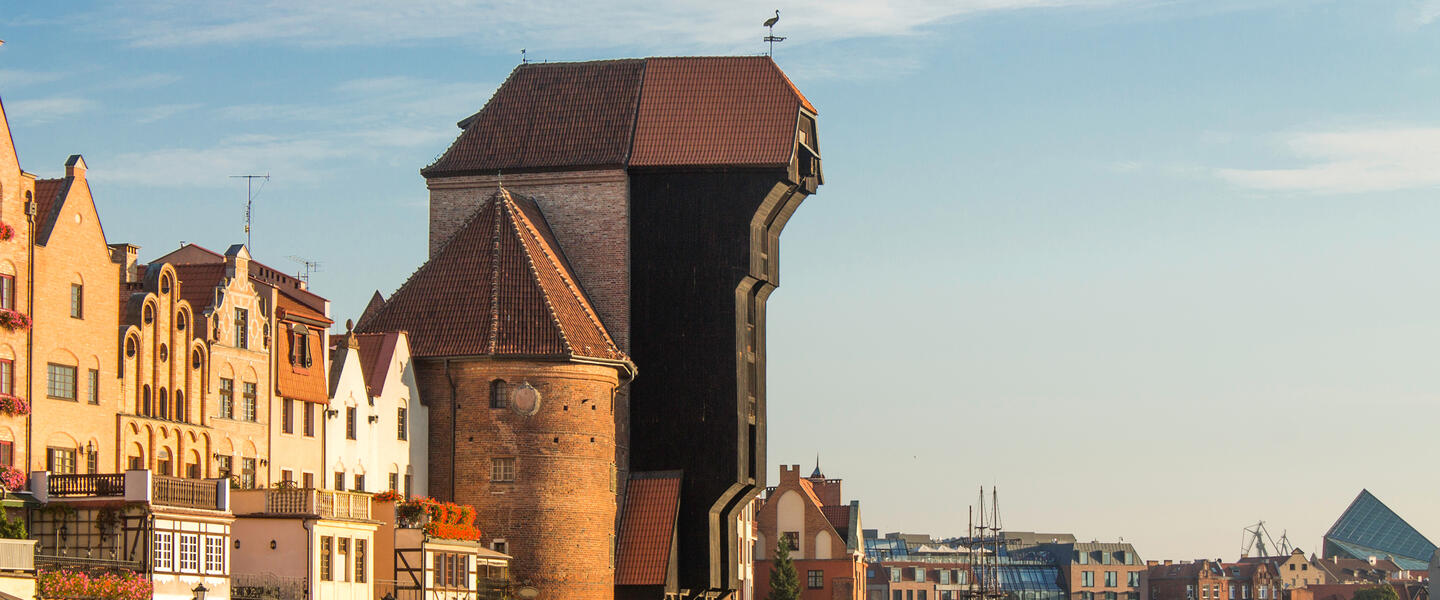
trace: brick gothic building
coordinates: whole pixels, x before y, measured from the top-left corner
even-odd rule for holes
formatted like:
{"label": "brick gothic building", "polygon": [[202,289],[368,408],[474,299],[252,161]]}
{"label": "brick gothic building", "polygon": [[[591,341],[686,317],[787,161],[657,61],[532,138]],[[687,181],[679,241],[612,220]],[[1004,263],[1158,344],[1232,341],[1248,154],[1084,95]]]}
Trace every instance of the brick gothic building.
{"label": "brick gothic building", "polygon": [[861,600],[866,597],[864,551],[858,501],[842,502],[841,480],[826,478],[817,465],[809,478],[800,478],[799,465],[780,465],[780,482],[767,496],[755,515],[758,526],[755,555],[755,589],[768,594],[771,567],[780,539],[788,540],[796,571],[800,578],[802,600]]}
{"label": "brick gothic building", "polygon": [[[432,262],[498,186],[533,198],[592,306],[620,351],[627,353],[648,373],[615,396],[616,457],[622,491],[630,472],[682,471],[675,552],[676,584],[697,597],[723,597],[739,587],[742,558],[738,523],[745,506],[765,487],[765,301],[778,283],[778,238],[789,217],[822,182],[814,108],[767,56],[633,59],[574,63],[526,64],[516,68],[481,111],[459,122],[463,132],[441,158],[422,171],[430,191],[430,243]],[[447,461],[432,461],[432,493],[445,496]]]}
{"label": "brick gothic building", "polygon": [[403,330],[411,334],[416,383],[430,416],[430,492],[477,507],[477,521],[491,546],[513,556],[512,582],[538,590],[541,598],[600,599],[613,597],[616,506],[615,395],[634,374],[634,366],[612,340],[580,286],[543,215],[532,200],[498,189],[383,305],[363,316],[360,326],[367,331]]}

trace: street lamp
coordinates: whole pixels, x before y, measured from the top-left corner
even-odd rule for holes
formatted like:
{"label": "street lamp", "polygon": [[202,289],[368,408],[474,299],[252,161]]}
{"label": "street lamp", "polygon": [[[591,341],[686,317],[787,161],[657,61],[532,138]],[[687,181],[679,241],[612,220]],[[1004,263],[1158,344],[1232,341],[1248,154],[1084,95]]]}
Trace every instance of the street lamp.
{"label": "street lamp", "polygon": [[192,591],[194,594],[194,600],[205,600],[207,594],[209,590],[203,585],[203,582],[201,582]]}

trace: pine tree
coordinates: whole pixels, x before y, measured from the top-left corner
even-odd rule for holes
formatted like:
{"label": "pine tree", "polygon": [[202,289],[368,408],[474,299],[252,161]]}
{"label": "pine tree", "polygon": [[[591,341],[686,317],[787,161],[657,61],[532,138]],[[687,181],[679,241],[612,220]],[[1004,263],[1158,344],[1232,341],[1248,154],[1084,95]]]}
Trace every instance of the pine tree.
{"label": "pine tree", "polygon": [[770,592],[766,600],[798,600],[800,596],[800,586],[796,569],[790,557],[790,550],[788,540],[782,537],[778,544],[776,553],[770,573]]}

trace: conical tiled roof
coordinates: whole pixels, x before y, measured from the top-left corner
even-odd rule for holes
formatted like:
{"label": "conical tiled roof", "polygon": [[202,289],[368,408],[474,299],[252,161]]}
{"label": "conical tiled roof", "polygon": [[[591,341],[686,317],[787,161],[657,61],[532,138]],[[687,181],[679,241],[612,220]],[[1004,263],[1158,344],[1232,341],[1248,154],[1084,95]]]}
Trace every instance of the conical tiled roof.
{"label": "conical tiled roof", "polygon": [[629,358],[617,348],[573,274],[538,207],[531,199],[500,189],[461,228],[382,305],[362,323],[364,331],[405,331],[410,334],[413,357],[482,356],[529,358],[563,358],[582,357],[629,362]]}

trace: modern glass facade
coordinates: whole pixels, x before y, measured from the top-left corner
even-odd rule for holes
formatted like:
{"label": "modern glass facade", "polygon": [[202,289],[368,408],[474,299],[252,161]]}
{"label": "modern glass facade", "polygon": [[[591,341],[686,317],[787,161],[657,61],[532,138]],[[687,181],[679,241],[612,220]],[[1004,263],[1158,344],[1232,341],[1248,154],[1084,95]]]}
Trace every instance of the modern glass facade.
{"label": "modern glass facade", "polygon": [[1323,554],[1324,558],[1337,557],[1344,558],[1367,559],[1372,556],[1379,558],[1391,558],[1400,568],[1422,570],[1427,569],[1429,560],[1436,548],[1434,544],[1367,490],[1363,490],[1324,536]]}

